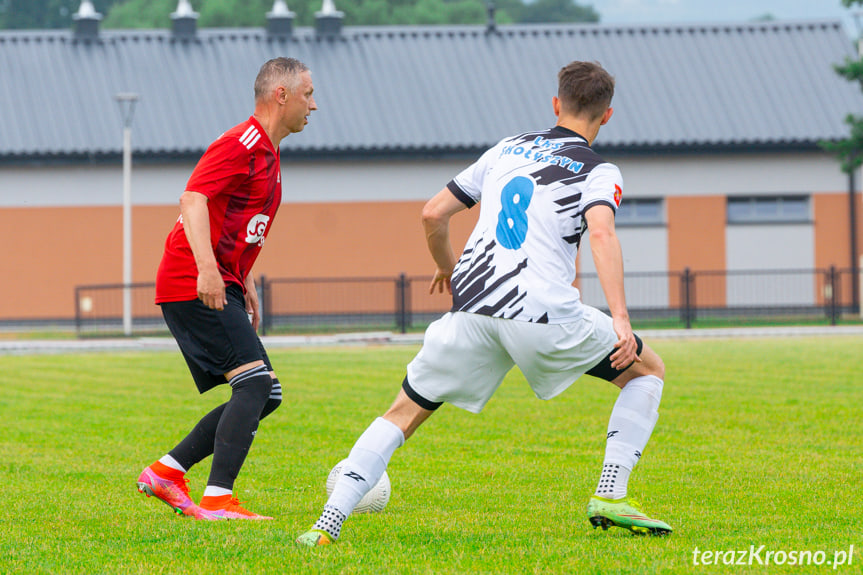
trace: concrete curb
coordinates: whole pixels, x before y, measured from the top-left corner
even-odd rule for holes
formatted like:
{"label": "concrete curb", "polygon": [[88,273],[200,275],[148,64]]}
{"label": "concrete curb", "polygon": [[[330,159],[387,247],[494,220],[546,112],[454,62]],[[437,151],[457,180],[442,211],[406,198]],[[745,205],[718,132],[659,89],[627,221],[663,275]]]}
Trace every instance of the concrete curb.
{"label": "concrete curb", "polygon": [[[178,351],[174,339],[167,337],[143,337],[128,339],[33,340],[16,340],[0,341],[0,355],[20,355],[99,352]],[[646,340],[657,339],[722,339],[755,338],[843,336],[863,336],[863,326],[783,326],[742,328],[643,330],[637,333]],[[341,334],[310,336],[262,336],[262,341],[267,348],[327,347],[377,345],[417,345],[422,343],[423,333],[401,334],[390,332],[365,332]]]}

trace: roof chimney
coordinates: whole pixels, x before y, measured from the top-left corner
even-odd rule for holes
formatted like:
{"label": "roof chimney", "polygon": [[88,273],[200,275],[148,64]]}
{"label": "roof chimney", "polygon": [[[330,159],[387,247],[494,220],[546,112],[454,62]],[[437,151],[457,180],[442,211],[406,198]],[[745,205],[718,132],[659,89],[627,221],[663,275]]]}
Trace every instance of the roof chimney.
{"label": "roof chimney", "polygon": [[341,35],[342,21],[344,16],[343,12],[336,10],[334,0],[323,0],[321,11],[315,13],[316,23],[316,32],[318,36],[325,37],[332,37]]}
{"label": "roof chimney", "polygon": [[496,32],[496,28],[495,13],[496,8],[493,1],[489,1],[487,4],[487,24],[486,33],[491,34]]}
{"label": "roof chimney", "polygon": [[196,36],[198,13],[193,10],[189,0],[179,0],[176,11],[170,15],[173,22],[172,28],[174,38],[181,40],[193,40]]}
{"label": "roof chimney", "polygon": [[101,14],[96,12],[91,0],[82,0],[77,13],[73,14],[74,38],[84,40],[94,40],[98,38],[99,32],[99,23],[102,18]]}
{"label": "roof chimney", "polygon": [[266,14],[267,22],[267,32],[269,37],[282,38],[289,38],[292,34],[293,21],[296,14],[288,9],[286,2],[283,0],[275,0],[272,10]]}

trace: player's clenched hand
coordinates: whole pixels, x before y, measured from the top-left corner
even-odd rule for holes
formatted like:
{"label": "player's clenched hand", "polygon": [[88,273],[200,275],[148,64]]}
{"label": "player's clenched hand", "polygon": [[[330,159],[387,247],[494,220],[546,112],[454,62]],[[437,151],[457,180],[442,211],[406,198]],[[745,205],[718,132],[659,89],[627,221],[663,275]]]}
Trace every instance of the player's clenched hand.
{"label": "player's clenched hand", "polygon": [[197,280],[197,294],[199,299],[210,309],[223,310],[227,302],[225,291],[225,285],[220,273],[215,268],[211,270],[200,271]]}
{"label": "player's clenched hand", "polygon": [[640,362],[641,360],[637,355],[637,344],[630,324],[628,319],[614,318],[613,323],[614,330],[618,337],[618,341],[614,346],[615,350],[610,357],[611,361],[611,367],[618,370],[626,368],[634,362]]}
{"label": "player's clenched hand", "polygon": [[446,290],[446,293],[452,295],[451,282],[452,271],[444,272],[439,268],[436,269],[434,277],[430,285],[429,294],[434,294],[435,292],[442,293]]}

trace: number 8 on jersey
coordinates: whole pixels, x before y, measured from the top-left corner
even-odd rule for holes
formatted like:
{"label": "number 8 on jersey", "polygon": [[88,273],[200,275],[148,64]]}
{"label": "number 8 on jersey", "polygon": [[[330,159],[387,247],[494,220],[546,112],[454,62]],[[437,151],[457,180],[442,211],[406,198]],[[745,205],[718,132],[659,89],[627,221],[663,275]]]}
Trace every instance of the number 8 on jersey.
{"label": "number 8 on jersey", "polygon": [[518,249],[524,242],[527,234],[528,222],[526,211],[531,201],[535,185],[532,179],[522,176],[517,176],[508,182],[501,191],[501,210],[498,216],[498,224],[496,230],[496,236],[501,245],[508,249]]}

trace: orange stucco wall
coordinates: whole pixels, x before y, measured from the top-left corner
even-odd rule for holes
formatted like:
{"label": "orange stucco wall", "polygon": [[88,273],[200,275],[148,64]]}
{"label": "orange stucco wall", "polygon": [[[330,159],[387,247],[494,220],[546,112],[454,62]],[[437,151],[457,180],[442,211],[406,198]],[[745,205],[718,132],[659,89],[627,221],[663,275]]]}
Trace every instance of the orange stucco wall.
{"label": "orange stucco wall", "polygon": [[[74,288],[80,285],[122,283],[122,208],[117,207],[0,208],[0,227],[9,239],[0,259],[4,282],[0,283],[0,320],[31,319],[73,319],[75,311]],[[293,203],[282,205],[254,273],[272,278],[363,277],[429,276],[434,266],[426,250],[420,219],[422,201],[399,202]],[[667,197],[668,269],[676,273],[688,267],[694,272],[726,269],[725,198],[721,196]],[[850,265],[848,200],[847,193],[813,194],[815,265],[823,270],[833,265],[846,271]],[[133,282],[153,282],[166,236],[179,213],[177,205],[135,207],[133,211]],[[698,278],[696,300],[699,306],[724,305],[726,288],[723,275],[703,275]],[[478,207],[454,216],[451,229],[454,248],[458,252],[463,246],[478,216]],[[863,255],[863,201],[858,194],[858,254]],[[669,286],[670,306],[680,305],[680,279],[673,277]],[[844,298],[850,288],[850,275],[844,274],[841,287]],[[149,309],[151,298],[147,296],[135,305]],[[425,288],[416,284],[417,301]],[[823,298],[823,285],[817,285],[816,293]]]}
{"label": "orange stucco wall", "polygon": [[[851,266],[849,198],[847,193],[834,193],[813,195],[814,236],[815,246],[815,267],[821,269],[827,269],[833,266],[840,270],[848,270]],[[857,194],[856,214],[857,220],[857,256],[863,255],[863,196]],[[840,288],[843,299],[850,299],[851,275],[843,272]],[[821,304],[825,293],[823,288],[824,277],[820,276],[815,280],[820,283],[815,287]]]}
{"label": "orange stucco wall", "polygon": [[[818,194],[813,196],[814,210],[815,264],[817,268],[828,268],[832,265],[841,268],[850,268],[850,246],[849,242],[850,232],[849,199],[847,194],[835,193],[833,194]],[[858,222],[857,247],[858,255],[863,254],[863,225],[863,196],[857,194],[856,214]]]}
{"label": "orange stucco wall", "polygon": [[[701,270],[723,270],[726,266],[726,244],[725,239],[726,217],[726,201],[724,196],[691,196],[677,197],[667,197],[668,247],[668,267],[670,271],[682,271],[687,267],[694,272]],[[699,280],[699,289],[695,295],[698,306],[725,305],[726,293],[724,278],[720,277],[721,281]],[[670,306],[680,305],[680,284],[677,278],[671,277],[669,291]]]}
{"label": "orange stucco wall", "polygon": [[[122,207],[113,207],[9,208],[0,209],[0,228],[12,241],[0,258],[4,279],[0,301],[0,319],[72,319],[75,313],[74,286],[122,282]],[[254,270],[256,277],[264,274],[270,277],[352,277],[412,275],[431,275],[435,269],[426,249],[420,218],[423,201],[414,202],[311,204],[283,204]],[[133,282],[154,282],[165,238],[179,213],[177,206],[136,206],[133,210]],[[456,251],[463,247],[480,211],[475,209],[454,216],[451,226],[451,237]]]}

